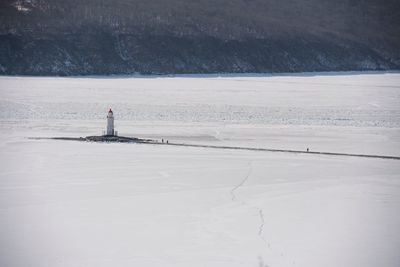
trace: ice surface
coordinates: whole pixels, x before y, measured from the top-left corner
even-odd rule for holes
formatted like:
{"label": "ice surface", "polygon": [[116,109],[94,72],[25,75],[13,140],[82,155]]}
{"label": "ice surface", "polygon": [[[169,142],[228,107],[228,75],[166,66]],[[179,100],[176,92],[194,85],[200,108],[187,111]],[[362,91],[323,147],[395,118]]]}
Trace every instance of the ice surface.
{"label": "ice surface", "polygon": [[225,150],[133,144],[106,144],[30,139],[26,137],[51,136],[82,136],[100,134],[104,129],[107,110],[111,106],[115,112],[117,130],[122,135],[168,140],[186,143],[296,149],[335,152],[392,155],[400,156],[400,74],[353,75],[294,77],[217,77],[131,78],[56,78],[0,77],[0,243],[0,266],[251,266],[397,266],[400,261],[400,165],[398,161],[390,160]]}

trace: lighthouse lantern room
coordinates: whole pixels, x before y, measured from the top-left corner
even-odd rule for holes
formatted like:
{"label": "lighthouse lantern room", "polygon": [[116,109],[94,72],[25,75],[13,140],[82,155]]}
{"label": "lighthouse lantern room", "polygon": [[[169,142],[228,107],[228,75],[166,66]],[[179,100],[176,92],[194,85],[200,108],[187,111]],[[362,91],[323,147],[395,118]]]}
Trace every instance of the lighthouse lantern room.
{"label": "lighthouse lantern room", "polygon": [[113,136],[115,135],[114,128],[114,118],[112,109],[110,107],[107,117],[107,122],[106,135],[109,136]]}

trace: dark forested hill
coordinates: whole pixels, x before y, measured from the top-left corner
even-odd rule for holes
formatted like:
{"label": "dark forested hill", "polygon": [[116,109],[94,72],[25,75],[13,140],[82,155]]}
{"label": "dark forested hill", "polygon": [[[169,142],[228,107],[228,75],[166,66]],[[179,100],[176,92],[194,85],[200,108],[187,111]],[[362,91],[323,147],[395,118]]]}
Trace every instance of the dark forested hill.
{"label": "dark forested hill", "polygon": [[0,74],[53,75],[116,74],[141,73],[204,73],[227,72],[289,72],[312,71],[372,70],[400,69],[400,1],[394,0],[192,0],[0,0]]}

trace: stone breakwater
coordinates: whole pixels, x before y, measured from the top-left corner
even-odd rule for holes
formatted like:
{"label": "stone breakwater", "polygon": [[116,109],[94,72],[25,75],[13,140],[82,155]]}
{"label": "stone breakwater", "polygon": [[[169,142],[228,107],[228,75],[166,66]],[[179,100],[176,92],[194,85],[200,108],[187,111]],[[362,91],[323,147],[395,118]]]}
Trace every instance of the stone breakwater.
{"label": "stone breakwater", "polygon": [[71,141],[78,141],[99,142],[104,142],[125,143],[157,143],[157,141],[148,139],[142,139],[133,137],[113,136],[103,135],[105,136],[98,136],[76,137],[39,137],[29,138],[39,140],[43,139],[62,140]]}

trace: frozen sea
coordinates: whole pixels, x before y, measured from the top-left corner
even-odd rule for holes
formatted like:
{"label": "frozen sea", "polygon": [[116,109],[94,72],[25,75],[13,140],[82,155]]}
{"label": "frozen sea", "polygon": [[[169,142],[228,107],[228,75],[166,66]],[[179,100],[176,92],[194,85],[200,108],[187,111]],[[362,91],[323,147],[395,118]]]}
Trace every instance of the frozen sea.
{"label": "frozen sea", "polygon": [[341,266],[364,267],[373,266],[398,267],[400,262],[400,160],[232,150],[140,144],[112,144],[30,139],[30,137],[75,137],[101,134],[105,128],[107,111],[112,106],[119,135],[141,137],[180,143],[263,148],[303,150],[393,156],[400,157],[400,73],[343,73],[334,75],[321,73],[316,75],[282,76],[264,76],[102,77],[47,78],[43,77],[0,77],[0,266],[14,267],[137,266],[227,266],[284,267],[289,266],[320,267]]}

